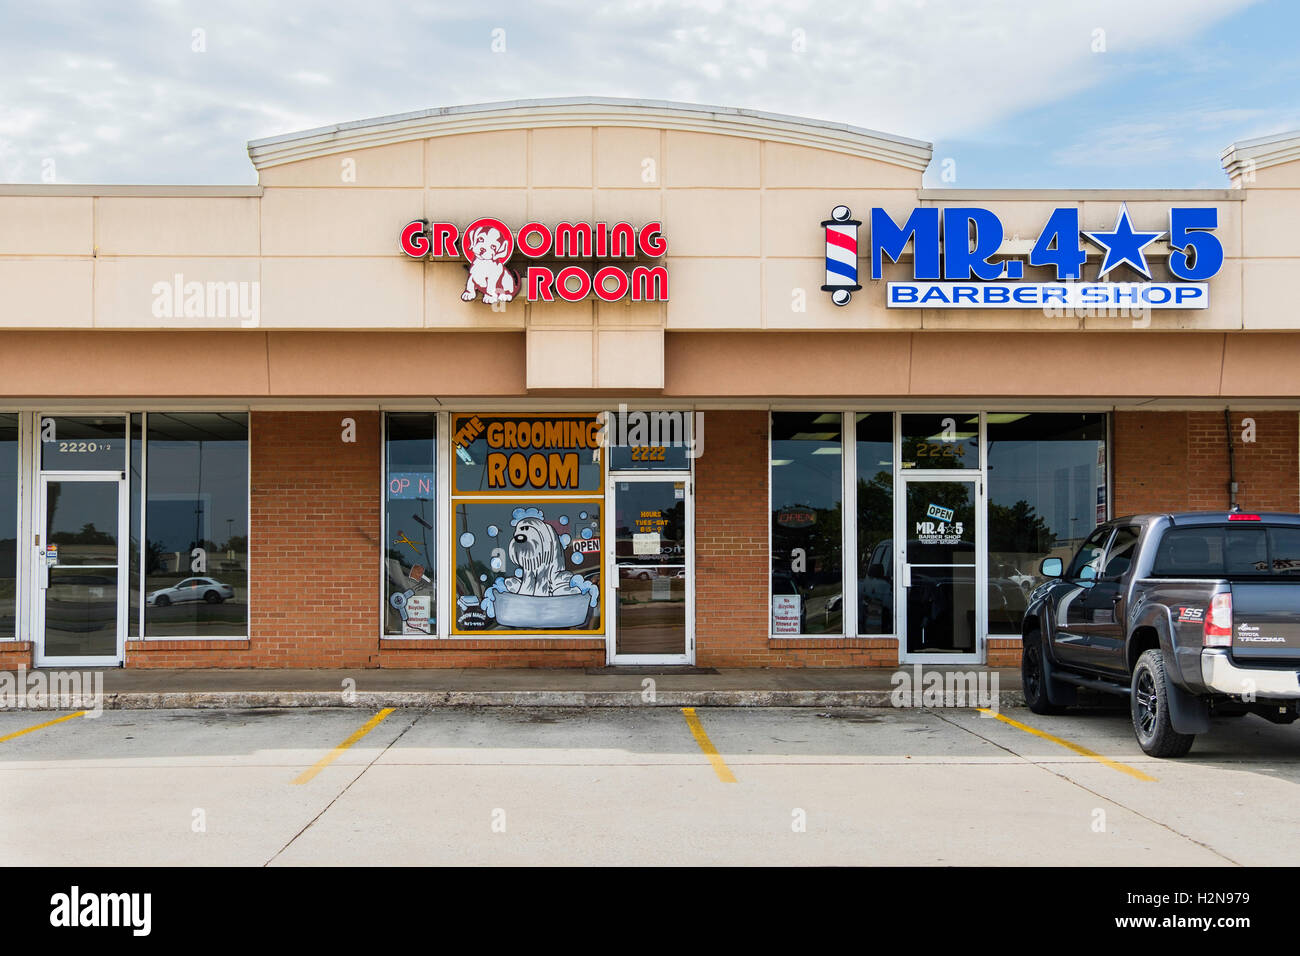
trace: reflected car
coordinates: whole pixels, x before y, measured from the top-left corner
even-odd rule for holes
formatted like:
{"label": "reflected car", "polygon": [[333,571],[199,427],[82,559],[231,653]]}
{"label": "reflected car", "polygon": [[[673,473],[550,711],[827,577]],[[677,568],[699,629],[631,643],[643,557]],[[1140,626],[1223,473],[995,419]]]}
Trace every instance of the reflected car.
{"label": "reflected car", "polygon": [[152,591],[146,597],[146,603],[151,606],[164,607],[174,604],[193,602],[202,602],[210,604],[217,604],[234,597],[235,593],[233,587],[208,577],[187,578],[175,586]]}

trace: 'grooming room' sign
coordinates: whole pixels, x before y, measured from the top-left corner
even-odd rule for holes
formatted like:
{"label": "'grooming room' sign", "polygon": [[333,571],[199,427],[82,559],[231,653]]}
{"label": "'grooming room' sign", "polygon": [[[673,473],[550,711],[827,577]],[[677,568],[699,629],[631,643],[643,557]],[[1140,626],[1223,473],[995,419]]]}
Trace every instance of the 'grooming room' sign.
{"label": "'grooming room' sign", "polygon": [[474,414],[453,416],[453,434],[455,493],[491,494],[599,492],[603,486],[601,463],[602,423],[595,414],[561,415],[493,415]]}
{"label": "'grooming room' sign", "polygon": [[[400,232],[399,246],[404,254],[413,259],[465,259],[468,276],[460,298],[466,302],[478,300],[493,306],[521,298],[526,302],[581,301],[593,295],[602,301],[668,301],[668,271],[664,265],[638,263],[626,268],[603,260],[661,259],[668,249],[660,222],[649,222],[637,229],[628,223],[560,222],[554,226],[531,221],[514,232],[500,219],[480,217],[462,229],[453,223],[421,220],[410,221]],[[522,276],[510,260],[529,259]]]}

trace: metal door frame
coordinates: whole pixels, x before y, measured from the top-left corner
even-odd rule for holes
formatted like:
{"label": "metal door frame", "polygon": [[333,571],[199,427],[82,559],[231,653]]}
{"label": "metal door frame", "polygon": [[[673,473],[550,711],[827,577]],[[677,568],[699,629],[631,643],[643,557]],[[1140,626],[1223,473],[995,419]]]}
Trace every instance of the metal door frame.
{"label": "metal door frame", "polygon": [[[120,666],[124,660],[126,626],[129,603],[129,542],[130,506],[129,485],[122,470],[115,471],[39,472],[38,476],[35,536],[33,550],[34,572],[32,579],[33,660],[36,666]],[[91,482],[116,483],[118,491],[117,634],[115,656],[47,656],[45,650],[45,594],[48,584],[48,574],[44,556],[47,521],[47,487],[50,482]]]}
{"label": "metal door frame", "polygon": [[[694,665],[695,658],[695,503],[691,471],[660,471],[612,472],[608,474],[604,507],[609,522],[606,526],[606,625],[606,665]],[[616,550],[617,482],[640,483],[683,483],[686,519],[685,538],[686,596],[685,619],[685,652],[681,654],[617,654],[618,590],[619,582]]]}
{"label": "metal door frame", "polygon": [[[894,621],[899,650],[899,663],[967,664],[971,665],[982,664],[985,659],[988,634],[987,623],[987,547],[986,490],[982,468],[957,471],[900,471],[896,496],[895,519],[895,556]],[[905,583],[907,578],[907,544],[910,534],[906,513],[909,484],[948,483],[965,482],[974,484],[975,549],[975,648],[970,653],[909,653],[907,649],[907,599]],[[983,445],[981,428],[981,450]]]}

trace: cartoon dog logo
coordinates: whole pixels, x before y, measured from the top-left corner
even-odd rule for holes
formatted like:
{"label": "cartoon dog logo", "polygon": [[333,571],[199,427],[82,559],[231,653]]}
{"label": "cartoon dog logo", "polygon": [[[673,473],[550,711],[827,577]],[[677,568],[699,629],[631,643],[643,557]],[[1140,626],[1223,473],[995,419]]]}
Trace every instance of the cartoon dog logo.
{"label": "cartoon dog logo", "polygon": [[509,557],[523,572],[522,576],[506,582],[507,588],[521,595],[545,597],[560,593],[573,593],[572,573],[564,570],[563,549],[555,529],[539,517],[527,516],[516,521],[508,550]]}
{"label": "cartoon dog logo", "polygon": [[466,228],[462,246],[463,253],[469,263],[469,273],[465,289],[461,296],[468,303],[480,295],[484,303],[510,302],[518,290],[519,276],[505,265],[513,250],[513,237],[511,231],[499,219],[484,218],[475,221]]}

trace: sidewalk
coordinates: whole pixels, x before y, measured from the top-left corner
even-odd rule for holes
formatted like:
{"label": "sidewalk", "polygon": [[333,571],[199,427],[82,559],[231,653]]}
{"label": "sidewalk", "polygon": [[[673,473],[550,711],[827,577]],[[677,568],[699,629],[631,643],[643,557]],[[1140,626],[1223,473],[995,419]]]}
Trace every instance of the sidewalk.
{"label": "sidewalk", "polygon": [[[905,671],[910,689],[916,678],[915,664],[897,668],[762,668],[622,667],[579,669],[418,669],[295,670],[109,669],[102,671],[105,709],[316,707],[365,707],[506,706],[572,707],[685,706],[712,707],[890,707],[896,672]],[[1019,669],[935,665],[923,673],[975,674],[984,687],[970,685],[970,692],[989,689],[996,674],[999,707],[1023,705]]]}

